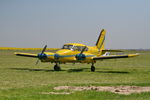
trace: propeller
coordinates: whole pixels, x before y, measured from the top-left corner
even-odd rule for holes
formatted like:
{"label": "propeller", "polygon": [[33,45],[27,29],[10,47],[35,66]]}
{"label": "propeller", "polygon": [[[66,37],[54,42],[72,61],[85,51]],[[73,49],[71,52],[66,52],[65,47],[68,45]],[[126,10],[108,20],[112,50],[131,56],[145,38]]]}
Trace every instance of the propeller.
{"label": "propeller", "polygon": [[86,45],[81,51],[80,53],[75,56],[77,60],[84,60],[86,57],[86,55],[82,53],[86,50]]}
{"label": "propeller", "polygon": [[47,47],[47,45],[45,45],[41,53],[38,54],[38,60],[36,62],[36,66],[39,62],[39,60],[47,57],[46,53],[45,55],[44,53]]}
{"label": "propeller", "polygon": [[81,54],[85,51],[86,47],[86,46],[81,50],[80,54]]}

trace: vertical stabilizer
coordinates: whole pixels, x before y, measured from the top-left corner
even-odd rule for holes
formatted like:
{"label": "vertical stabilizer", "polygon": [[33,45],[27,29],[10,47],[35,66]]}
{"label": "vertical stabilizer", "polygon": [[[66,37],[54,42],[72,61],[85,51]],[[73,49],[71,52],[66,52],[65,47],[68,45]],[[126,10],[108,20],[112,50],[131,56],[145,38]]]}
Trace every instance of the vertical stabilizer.
{"label": "vertical stabilizer", "polygon": [[97,41],[96,44],[97,48],[100,50],[104,50],[105,37],[106,32],[103,28],[102,31],[101,31]]}

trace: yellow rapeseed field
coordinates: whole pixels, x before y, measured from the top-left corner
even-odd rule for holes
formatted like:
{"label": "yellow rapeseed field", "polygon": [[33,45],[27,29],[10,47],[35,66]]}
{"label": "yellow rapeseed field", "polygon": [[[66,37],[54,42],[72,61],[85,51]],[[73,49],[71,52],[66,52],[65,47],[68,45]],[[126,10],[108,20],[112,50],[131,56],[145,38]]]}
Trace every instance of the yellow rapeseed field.
{"label": "yellow rapeseed field", "polygon": [[[0,47],[0,50],[42,50],[44,48],[22,48],[10,47]],[[60,48],[47,48],[47,50],[58,50]]]}

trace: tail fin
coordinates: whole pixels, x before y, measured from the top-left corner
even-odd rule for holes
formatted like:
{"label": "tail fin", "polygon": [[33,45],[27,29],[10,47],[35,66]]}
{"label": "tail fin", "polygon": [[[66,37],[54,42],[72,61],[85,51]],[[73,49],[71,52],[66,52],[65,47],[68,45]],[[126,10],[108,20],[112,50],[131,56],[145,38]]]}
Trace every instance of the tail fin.
{"label": "tail fin", "polygon": [[104,48],[105,36],[106,32],[103,28],[102,31],[101,31],[97,41],[96,44],[97,48],[100,50],[104,50]]}

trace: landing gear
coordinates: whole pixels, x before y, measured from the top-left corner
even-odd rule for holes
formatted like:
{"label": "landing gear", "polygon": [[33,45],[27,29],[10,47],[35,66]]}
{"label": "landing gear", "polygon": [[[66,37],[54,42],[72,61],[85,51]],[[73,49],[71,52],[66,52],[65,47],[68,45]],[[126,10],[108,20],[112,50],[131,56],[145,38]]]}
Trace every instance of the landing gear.
{"label": "landing gear", "polygon": [[95,72],[95,67],[93,63],[91,66],[91,72]]}
{"label": "landing gear", "polygon": [[56,71],[60,71],[61,69],[59,65],[57,63],[54,67],[55,72]]}

